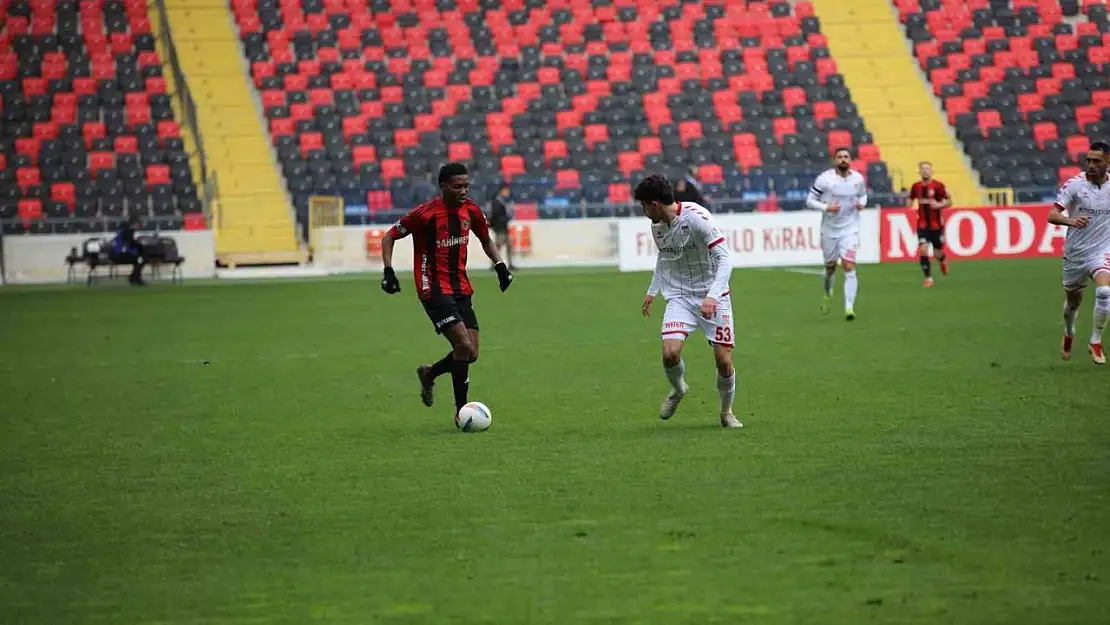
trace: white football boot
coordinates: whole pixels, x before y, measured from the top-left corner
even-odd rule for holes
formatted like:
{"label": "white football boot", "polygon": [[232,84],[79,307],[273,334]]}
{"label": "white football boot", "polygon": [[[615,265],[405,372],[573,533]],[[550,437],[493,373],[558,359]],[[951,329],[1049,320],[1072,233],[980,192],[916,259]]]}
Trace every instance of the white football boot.
{"label": "white football boot", "polygon": [[678,393],[672,389],[663,403],[660,410],[660,418],[663,420],[669,420],[675,413],[679,404],[689,389],[687,384],[683,382],[682,392]]}
{"label": "white football boot", "polygon": [[743,424],[731,412],[720,415],[720,420],[722,427],[729,428],[742,428]]}

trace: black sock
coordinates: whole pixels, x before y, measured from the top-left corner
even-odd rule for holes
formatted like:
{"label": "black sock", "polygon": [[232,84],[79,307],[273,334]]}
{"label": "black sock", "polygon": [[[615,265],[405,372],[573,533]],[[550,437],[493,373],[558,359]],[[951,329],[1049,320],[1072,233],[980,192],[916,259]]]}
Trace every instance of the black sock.
{"label": "black sock", "polygon": [[469,384],[469,362],[455,360],[453,364],[451,372],[456,408],[459,409],[467,403],[468,390]]}
{"label": "black sock", "polygon": [[454,360],[452,352],[448,352],[446,356],[432,365],[430,373],[433,380],[444,374],[451,372]]}
{"label": "black sock", "polygon": [[928,256],[922,255],[924,256],[920,256],[920,264],[924,274],[926,278],[931,277],[931,264],[930,260]]}

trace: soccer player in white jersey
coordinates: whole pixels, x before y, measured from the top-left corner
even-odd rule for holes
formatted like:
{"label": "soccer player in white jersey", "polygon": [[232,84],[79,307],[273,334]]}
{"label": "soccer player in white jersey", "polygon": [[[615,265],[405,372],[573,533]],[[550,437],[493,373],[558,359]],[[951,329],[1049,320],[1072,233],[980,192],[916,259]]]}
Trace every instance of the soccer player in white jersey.
{"label": "soccer player in white jersey", "polygon": [[1107,176],[1107,169],[1110,162],[1110,145],[1104,142],[1094,142],[1086,156],[1086,172],[1075,176],[1064,184],[1048,217],[1050,223],[1068,227],[1064,248],[1063,265],[1063,285],[1065,292],[1063,312],[1065,327],[1060,356],[1066,361],[1070,358],[1076,319],[1088,279],[1096,283],[1093,327],[1088,350],[1094,362],[1101,365],[1107,363],[1100,337],[1110,317],[1110,183]]}
{"label": "soccer player in white jersey", "polygon": [[846,148],[839,148],[834,155],[835,167],[825,171],[816,178],[807,198],[807,205],[810,209],[822,211],[821,239],[825,266],[822,312],[827,313],[833,287],[837,264],[841,263],[843,274],[845,315],[848,322],[855,319],[854,305],[858,290],[855,259],[859,245],[860,218],[859,210],[865,207],[867,202],[866,182],[861,174],[851,168],[852,153]]}
{"label": "soccer player in white jersey", "polygon": [[730,355],[735,344],[729,287],[732,265],[728,245],[708,210],[696,203],[676,202],[670,182],[663,176],[651,175],[639,183],[634,194],[644,213],[652,222],[651,230],[658,252],[655,270],[642,306],[643,316],[649,316],[654,297],[661,292],[667,302],[661,329],[663,366],[672,389],[661,407],[660,416],[663,420],[671,419],[689,388],[684,378],[685,367],[682,354],[685,338],[699,327],[712,346],[717,370],[716,384],[720,399],[719,414],[721,425],[728,428],[743,427],[732,412],[737,379]]}

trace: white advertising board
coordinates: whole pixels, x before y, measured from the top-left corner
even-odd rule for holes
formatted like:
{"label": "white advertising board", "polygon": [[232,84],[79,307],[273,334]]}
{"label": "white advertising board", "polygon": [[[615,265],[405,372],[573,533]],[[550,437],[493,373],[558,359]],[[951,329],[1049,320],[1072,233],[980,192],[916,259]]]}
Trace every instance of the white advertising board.
{"label": "white advertising board", "polygon": [[[67,267],[65,259],[74,247],[80,250],[84,242],[92,236],[112,236],[112,232],[101,235],[79,234],[53,235],[25,235],[5,237],[3,244],[4,278],[7,284],[19,284],[65,282],[67,278]],[[186,258],[180,271],[184,278],[210,278],[215,276],[215,250],[213,233],[208,230],[198,231],[177,231],[162,233],[175,240],[180,254]],[[82,268],[77,266],[77,279],[82,281],[85,274]],[[169,276],[168,268],[162,275]]]}
{"label": "white advertising board", "polygon": [[[550,220],[518,221],[511,224],[510,235],[514,247],[513,258],[514,266],[525,267],[612,266],[616,264],[617,219],[575,219],[571,220]],[[381,237],[388,231],[389,225],[376,226],[356,226],[321,228],[317,232],[316,248],[313,254],[313,264],[334,272],[380,270],[382,266],[380,247]],[[397,271],[411,271],[413,266],[412,236],[396,242],[394,250],[393,265]],[[479,241],[471,233],[468,243],[468,259],[471,267],[480,267],[487,262]]]}
{"label": "white advertising board", "polygon": [[[715,215],[715,221],[723,233],[732,255],[734,267],[814,266],[823,264],[820,231],[821,213],[814,211],[728,214]],[[641,218],[621,220],[619,226],[619,266],[622,271],[654,270],[656,249],[650,230],[650,220]],[[879,263],[879,211],[867,210],[861,214],[860,245],[857,255],[857,263]]]}

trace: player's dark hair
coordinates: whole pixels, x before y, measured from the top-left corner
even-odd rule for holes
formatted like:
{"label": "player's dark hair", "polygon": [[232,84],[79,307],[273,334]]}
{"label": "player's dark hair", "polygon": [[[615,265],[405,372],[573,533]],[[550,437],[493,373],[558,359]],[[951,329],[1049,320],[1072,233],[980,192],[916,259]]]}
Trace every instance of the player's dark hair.
{"label": "player's dark hair", "polygon": [[846,152],[851,158],[852,154],[851,150],[847,147],[839,147],[841,148],[837,148],[834,152],[834,156],[838,156],[840,152]]}
{"label": "player's dark hair", "polygon": [[1110,146],[1107,142],[1099,141],[1095,141],[1090,146],[1090,150],[1095,151],[1100,151],[1104,154],[1110,154]]}
{"label": "player's dark hair", "polygon": [[455,176],[464,175],[468,175],[468,170],[464,164],[457,162],[452,162],[445,164],[440,168],[438,176],[438,183],[441,185]]}
{"label": "player's dark hair", "polygon": [[641,202],[649,202],[653,201],[665,205],[669,205],[675,202],[674,192],[670,182],[666,177],[658,174],[653,174],[642,180],[637,186],[634,192],[634,199]]}

